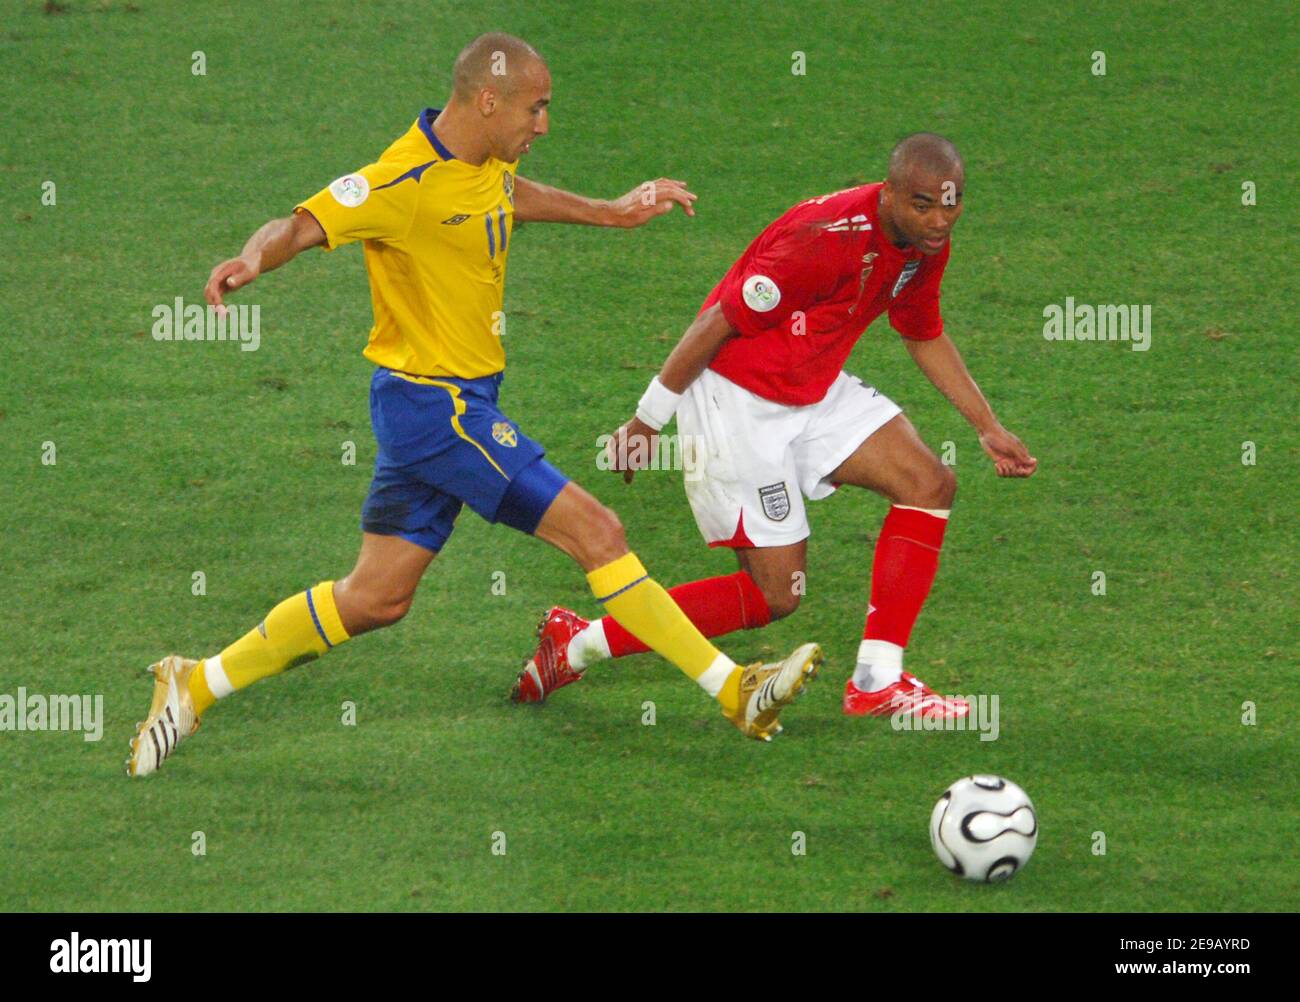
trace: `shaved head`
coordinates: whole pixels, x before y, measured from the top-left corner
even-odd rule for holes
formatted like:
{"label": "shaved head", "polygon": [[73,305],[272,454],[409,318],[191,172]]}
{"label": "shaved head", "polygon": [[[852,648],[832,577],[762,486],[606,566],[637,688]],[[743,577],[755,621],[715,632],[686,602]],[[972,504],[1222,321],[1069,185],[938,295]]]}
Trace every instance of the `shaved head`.
{"label": "shaved head", "polygon": [[880,195],[880,219],[888,237],[897,246],[914,248],[926,255],[943,253],[952,229],[961,214],[964,184],[964,164],[954,144],[943,136],[928,131],[907,135],[892,150],[889,161],[888,174]]}
{"label": "shaved head", "polygon": [[888,178],[896,184],[901,184],[909,175],[919,174],[934,177],[964,177],[964,164],[954,144],[943,136],[933,133],[921,132],[906,136],[892,150],[888,167]]}
{"label": "shaved head", "polygon": [[475,38],[458,54],[453,71],[453,98],[471,103],[484,88],[491,88],[503,95],[510,95],[529,78],[530,74],[545,70],[545,63],[535,49],[518,37],[503,33],[488,33]]}
{"label": "shaved head", "polygon": [[489,155],[511,164],[529,151],[533,142],[548,132],[551,78],[544,60],[531,45],[516,36],[495,32],[477,36],[459,54],[453,68],[453,83],[451,96],[434,123],[436,133],[456,157],[478,165]]}

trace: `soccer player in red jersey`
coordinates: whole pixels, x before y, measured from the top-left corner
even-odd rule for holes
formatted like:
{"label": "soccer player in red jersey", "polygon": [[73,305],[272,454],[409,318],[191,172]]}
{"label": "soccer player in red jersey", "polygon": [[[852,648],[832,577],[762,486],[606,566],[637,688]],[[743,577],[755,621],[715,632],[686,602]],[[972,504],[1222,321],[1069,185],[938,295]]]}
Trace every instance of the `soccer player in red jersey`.
{"label": "soccer player in red jersey", "polygon": [[[766,228],[723,277],[646,391],[633,418],[614,434],[609,457],[627,480],[657,452],[656,434],[676,414],[686,468],[686,491],[698,525],[709,545],[733,548],[740,566],[738,573],[679,585],[669,593],[708,637],[760,626],[790,614],[799,606],[809,530],[803,499],[821,499],[843,484],[874,490],[892,502],[876,543],[864,635],[842,705],[846,714],[958,717],[968,713],[966,701],[941,698],[903,668],[904,648],[933,581],[956,489],[954,473],[933,454],[895,403],[842,369],[853,348],[870,323],[885,312],[919,368],[976,430],[1000,477],[1029,477],[1038,465],[1021,441],[998,421],[944,329],[939,296],[953,229],[963,210],[964,164],[952,142],[930,132],[905,137],[892,151],[887,180],[803,201]],[[601,659],[642,652],[643,646],[609,617],[588,623],[567,609],[553,608],[541,621],[539,647],[517,680],[513,696],[519,702],[538,702]]]}

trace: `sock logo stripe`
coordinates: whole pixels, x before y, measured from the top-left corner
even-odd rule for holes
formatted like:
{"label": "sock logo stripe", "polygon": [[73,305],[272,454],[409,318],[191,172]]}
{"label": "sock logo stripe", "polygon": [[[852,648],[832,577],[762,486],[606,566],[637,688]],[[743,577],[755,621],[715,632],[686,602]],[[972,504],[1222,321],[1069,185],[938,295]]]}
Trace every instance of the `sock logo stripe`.
{"label": "sock logo stripe", "polygon": [[599,603],[604,604],[625,593],[634,587],[649,579],[649,575],[645,574],[630,583],[607,596],[596,598]]}
{"label": "sock logo stripe", "polygon": [[326,643],[327,649],[332,649],[333,645],[328,639],[323,629],[315,608],[311,593],[311,588],[304,592],[311,617],[316,630],[323,641]]}

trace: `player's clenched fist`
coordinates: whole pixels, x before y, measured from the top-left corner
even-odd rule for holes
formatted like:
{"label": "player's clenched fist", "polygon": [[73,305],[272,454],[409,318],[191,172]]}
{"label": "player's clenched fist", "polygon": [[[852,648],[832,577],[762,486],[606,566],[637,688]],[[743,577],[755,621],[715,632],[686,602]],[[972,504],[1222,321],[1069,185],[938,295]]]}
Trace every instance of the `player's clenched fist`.
{"label": "player's clenched fist", "polygon": [[648,468],[650,461],[658,447],[658,433],[638,418],[634,417],[613,433],[606,445],[606,456],[609,469],[623,472],[625,483],[631,483],[636,470]]}
{"label": "player's clenched fist", "polygon": [[233,291],[253,281],[257,277],[258,271],[243,258],[235,258],[220,263],[213,270],[204,291],[205,298],[208,304],[217,307],[219,311],[224,311],[223,296],[226,292]]}
{"label": "player's clenched fist", "polygon": [[647,181],[611,203],[614,225],[625,227],[633,227],[641,225],[653,218],[671,211],[674,204],[681,206],[688,216],[695,215],[693,204],[698,196],[689,191],[685,182],[671,179],[660,178],[653,181]]}

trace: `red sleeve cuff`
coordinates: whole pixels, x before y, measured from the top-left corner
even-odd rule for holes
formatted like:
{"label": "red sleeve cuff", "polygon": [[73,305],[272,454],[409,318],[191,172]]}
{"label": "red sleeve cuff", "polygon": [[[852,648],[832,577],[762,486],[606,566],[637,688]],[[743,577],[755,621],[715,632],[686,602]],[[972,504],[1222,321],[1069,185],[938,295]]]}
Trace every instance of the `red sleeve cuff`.
{"label": "red sleeve cuff", "polygon": [[915,333],[899,330],[897,331],[904,339],[916,341],[926,341],[936,339],[944,333],[944,329],[941,322],[926,332]]}
{"label": "red sleeve cuff", "polygon": [[749,323],[746,307],[739,301],[734,288],[724,288],[719,294],[718,303],[725,318],[731,327],[742,336],[754,336],[758,333]]}

